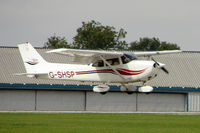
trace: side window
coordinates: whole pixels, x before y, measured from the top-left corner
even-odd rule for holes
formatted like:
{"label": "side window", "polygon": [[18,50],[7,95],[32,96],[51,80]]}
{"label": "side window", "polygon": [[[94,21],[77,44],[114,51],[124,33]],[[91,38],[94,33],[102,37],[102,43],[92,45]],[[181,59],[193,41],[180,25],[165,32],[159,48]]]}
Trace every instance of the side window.
{"label": "side window", "polygon": [[[111,65],[119,65],[120,63],[119,58],[114,58],[112,59],[107,59],[106,61]],[[104,67],[104,62],[101,60],[100,60],[96,62],[91,66],[96,67]],[[108,66],[107,64],[106,66]]]}
{"label": "side window", "polygon": [[111,59],[107,59],[106,61],[111,65],[119,65],[120,64],[119,59],[120,58],[115,58]]}
{"label": "side window", "polygon": [[125,56],[122,56],[121,59],[122,59],[122,63],[125,64],[129,62],[131,60]]}
{"label": "side window", "polygon": [[91,66],[96,67],[104,67],[104,62],[101,60],[96,62]]}

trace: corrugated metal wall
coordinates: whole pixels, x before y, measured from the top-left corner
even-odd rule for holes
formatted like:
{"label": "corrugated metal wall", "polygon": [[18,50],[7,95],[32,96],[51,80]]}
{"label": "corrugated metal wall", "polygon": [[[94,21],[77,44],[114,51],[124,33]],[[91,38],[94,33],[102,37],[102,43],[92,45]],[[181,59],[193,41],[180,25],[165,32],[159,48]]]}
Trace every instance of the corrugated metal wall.
{"label": "corrugated metal wall", "polygon": [[129,112],[141,111],[185,111],[186,103],[186,94],[178,94],[156,93],[147,94],[139,93],[129,95],[125,93],[119,92],[109,92],[104,95],[97,93],[92,92],[76,91],[51,91],[29,90],[0,90],[0,111],[11,110],[51,110],[74,111],[85,111],[83,110],[90,111],[131,111]]}
{"label": "corrugated metal wall", "polygon": [[88,92],[87,94],[87,98],[86,109],[89,111],[136,111],[136,94],[129,95],[125,93],[115,92],[117,93],[110,92],[104,95],[98,94],[100,93]]}
{"label": "corrugated metal wall", "polygon": [[200,111],[200,92],[191,92],[189,93],[188,94],[188,111]]}
{"label": "corrugated metal wall", "polygon": [[36,102],[37,100],[36,110],[57,110],[78,111],[82,111],[84,110],[85,102],[85,93],[76,91],[78,92],[64,91],[37,91]]}
{"label": "corrugated metal wall", "polygon": [[25,90],[0,90],[0,109],[1,111],[18,110],[24,111],[43,110],[64,110],[71,111],[69,110],[78,111],[83,111],[85,108],[85,94],[84,92],[56,91],[43,91]]}
{"label": "corrugated metal wall", "polygon": [[[162,63],[166,64],[166,68],[170,71],[169,75],[168,75],[161,71],[158,76],[158,77],[146,83],[149,85],[157,87],[195,87],[193,88],[200,87],[199,77],[200,79],[200,53],[198,52],[184,52],[182,53],[175,54],[159,55],[155,56],[154,59]],[[0,48],[0,75],[1,73],[0,79],[0,83],[13,83],[42,84],[92,84],[90,83],[85,83],[75,82],[63,80],[44,80],[40,79],[28,78],[24,76],[15,76],[12,74],[17,73],[24,73],[25,71],[22,60],[20,56],[20,54],[17,48]],[[47,49],[37,49],[37,50],[47,61],[51,62],[72,63],[69,61],[73,60],[69,57],[55,54],[50,54],[44,53],[49,50]],[[134,84],[137,85],[142,85],[140,84]]]}
{"label": "corrugated metal wall", "polygon": [[35,110],[35,91],[25,90],[0,90],[0,110],[2,111],[7,110],[5,111],[12,110],[21,110],[26,111]]}
{"label": "corrugated metal wall", "polygon": [[[70,94],[62,94],[58,92],[38,91],[39,92],[31,91],[12,91],[0,90],[0,110],[36,110],[34,109],[43,110],[84,110],[86,109],[86,105],[83,106],[81,100],[89,99],[91,100],[86,100],[87,108],[90,110],[124,110],[123,106],[129,111],[139,110],[143,111],[147,110],[162,111],[162,109],[166,110],[183,110],[183,103],[185,95],[181,94],[176,95],[174,94],[164,95],[162,94],[158,96],[152,94],[148,95],[135,94],[130,96],[125,94],[117,93],[106,94],[102,99],[101,95],[89,92],[85,98],[84,93],[78,94],[73,92]],[[183,53],[164,55],[159,55],[154,57],[154,59],[165,64],[170,73],[169,75],[162,72],[159,73],[158,77],[146,83],[149,85],[157,87],[181,87],[196,88],[200,88],[200,52],[183,52]],[[41,80],[30,78],[23,76],[14,76],[13,73],[21,73],[25,72],[22,60],[19,52],[17,48],[2,48],[1,46],[0,51],[0,75],[0,83],[16,83],[39,84],[92,84],[90,83],[86,83],[72,82],[61,80]],[[188,111],[200,111],[200,92],[193,92],[188,94]],[[51,54],[46,54],[47,49],[37,49],[40,54],[49,62],[58,62],[69,63],[72,59],[65,56],[65,57],[59,55]],[[70,99],[74,98],[70,95],[74,95],[75,101],[69,104]],[[77,103],[77,106],[73,106],[73,103]],[[37,104],[39,100],[43,100],[41,102]],[[96,106],[94,106],[94,101],[96,101]],[[151,100],[150,104],[147,103]],[[172,101],[178,101],[174,103]],[[157,108],[161,106],[161,109]],[[137,85],[142,85],[140,84],[134,84]],[[64,101],[68,101],[67,103]],[[113,102],[106,102],[111,101]]]}
{"label": "corrugated metal wall", "polygon": [[184,94],[176,94],[158,93],[153,93],[151,94],[139,94],[138,97],[138,102],[137,108],[138,106],[138,111],[185,111],[186,109],[186,95]]}

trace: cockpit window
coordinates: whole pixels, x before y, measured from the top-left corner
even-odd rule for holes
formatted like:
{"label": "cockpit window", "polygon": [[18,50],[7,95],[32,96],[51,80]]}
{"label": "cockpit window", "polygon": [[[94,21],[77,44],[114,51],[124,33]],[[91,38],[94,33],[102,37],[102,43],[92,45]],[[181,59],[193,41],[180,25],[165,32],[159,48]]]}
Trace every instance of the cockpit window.
{"label": "cockpit window", "polygon": [[104,62],[101,60],[100,60],[96,62],[91,66],[96,67],[104,67]]}
{"label": "cockpit window", "polygon": [[115,58],[111,59],[107,59],[106,61],[111,65],[119,65],[120,64],[119,59],[120,58]]}
{"label": "cockpit window", "polygon": [[[120,63],[119,58],[113,58],[111,59],[107,59],[106,61],[111,65],[119,65]],[[104,67],[105,65],[105,63],[101,60],[100,60],[96,62],[91,66],[96,67]],[[107,63],[106,66],[108,66]]]}
{"label": "cockpit window", "polygon": [[133,60],[137,60],[137,57],[133,54],[125,54],[120,58],[122,59],[122,63],[125,64]]}
{"label": "cockpit window", "polygon": [[[133,60],[137,60],[137,57],[133,54],[123,54],[125,55],[121,56],[121,59],[119,58],[106,59],[106,60],[109,64],[113,66],[114,65],[120,65],[120,61],[121,62],[124,64],[125,64]],[[108,66],[103,60],[99,60],[93,64],[91,65],[94,67],[101,67]]]}

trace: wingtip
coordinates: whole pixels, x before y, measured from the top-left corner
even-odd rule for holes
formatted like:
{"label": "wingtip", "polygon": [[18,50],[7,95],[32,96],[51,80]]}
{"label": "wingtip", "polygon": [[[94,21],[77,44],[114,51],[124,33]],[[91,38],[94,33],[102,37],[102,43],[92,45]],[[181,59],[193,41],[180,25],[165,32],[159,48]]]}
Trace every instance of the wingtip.
{"label": "wingtip", "polygon": [[55,49],[47,51],[45,52],[48,53],[58,53],[63,51],[64,50],[66,49],[64,48],[58,48],[60,49]]}

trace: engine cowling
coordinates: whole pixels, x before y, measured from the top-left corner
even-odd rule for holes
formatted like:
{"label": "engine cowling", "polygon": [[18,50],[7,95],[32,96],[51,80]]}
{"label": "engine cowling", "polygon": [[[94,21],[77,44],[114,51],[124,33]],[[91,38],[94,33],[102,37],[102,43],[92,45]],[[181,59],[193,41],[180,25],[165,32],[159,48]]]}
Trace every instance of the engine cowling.
{"label": "engine cowling", "polygon": [[95,92],[101,93],[108,92],[110,88],[108,85],[97,85],[99,86],[94,86],[93,89],[94,93]]}
{"label": "engine cowling", "polygon": [[138,91],[140,92],[147,93],[152,92],[153,91],[153,87],[149,86],[141,86],[143,87],[139,87]]}

